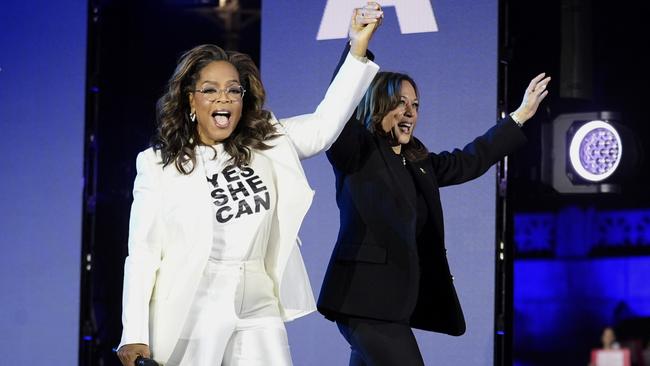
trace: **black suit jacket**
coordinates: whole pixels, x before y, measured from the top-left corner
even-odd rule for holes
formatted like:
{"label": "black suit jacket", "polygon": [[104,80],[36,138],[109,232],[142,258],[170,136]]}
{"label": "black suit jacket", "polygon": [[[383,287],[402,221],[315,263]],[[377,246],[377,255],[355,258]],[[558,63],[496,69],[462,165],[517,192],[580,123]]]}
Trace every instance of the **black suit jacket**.
{"label": "black suit jacket", "polygon": [[[444,239],[443,215],[439,194],[439,187],[462,183],[480,176],[499,160],[525,142],[524,135],[511,118],[507,117],[461,150],[457,149],[451,152],[430,153],[426,159],[416,162],[407,162],[406,169],[383,138],[373,135],[353,116],[327,154],[336,176],[336,198],[340,213],[340,231],[327,270],[318,301],[318,310],[330,320],[348,316],[364,317],[392,321],[407,321],[412,327],[454,335],[462,335],[466,328],[463,313],[454,287],[447,260]],[[414,204],[416,185],[428,207],[428,219],[422,233],[416,238],[416,208]],[[413,185],[398,185],[398,181],[402,182],[406,174]]]}

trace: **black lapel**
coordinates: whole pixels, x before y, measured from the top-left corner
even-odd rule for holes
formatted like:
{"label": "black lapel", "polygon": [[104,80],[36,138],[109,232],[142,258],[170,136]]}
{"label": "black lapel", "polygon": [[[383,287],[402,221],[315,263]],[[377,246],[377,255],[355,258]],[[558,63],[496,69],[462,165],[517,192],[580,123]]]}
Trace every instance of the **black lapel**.
{"label": "black lapel", "polygon": [[[418,189],[423,196],[427,204],[429,211],[429,222],[431,222],[438,227],[437,229],[442,233],[443,228],[442,215],[442,209],[439,194],[439,189],[433,173],[433,168],[428,159],[416,162],[407,162],[407,166],[414,178],[413,179]],[[441,218],[438,220],[434,219],[436,218]]]}
{"label": "black lapel", "polygon": [[374,136],[385,164],[388,168],[388,172],[391,177],[389,184],[394,195],[394,197],[402,197],[406,208],[414,214],[415,214],[415,204],[416,193],[414,184],[403,184],[400,182],[411,182],[414,180],[410,177],[410,173],[405,168],[399,158],[385,140],[378,136]]}

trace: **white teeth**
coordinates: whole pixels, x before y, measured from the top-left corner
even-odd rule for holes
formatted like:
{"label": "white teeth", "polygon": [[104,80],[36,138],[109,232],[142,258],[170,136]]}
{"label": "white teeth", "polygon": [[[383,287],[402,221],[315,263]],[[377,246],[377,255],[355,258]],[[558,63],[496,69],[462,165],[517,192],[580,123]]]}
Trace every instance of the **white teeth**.
{"label": "white teeth", "polygon": [[398,124],[398,127],[402,133],[409,133],[410,129],[411,131],[412,124],[410,123],[403,122]]}
{"label": "white teeth", "polygon": [[413,125],[412,123],[404,122],[399,122],[397,126],[401,133],[405,134],[409,134]]}

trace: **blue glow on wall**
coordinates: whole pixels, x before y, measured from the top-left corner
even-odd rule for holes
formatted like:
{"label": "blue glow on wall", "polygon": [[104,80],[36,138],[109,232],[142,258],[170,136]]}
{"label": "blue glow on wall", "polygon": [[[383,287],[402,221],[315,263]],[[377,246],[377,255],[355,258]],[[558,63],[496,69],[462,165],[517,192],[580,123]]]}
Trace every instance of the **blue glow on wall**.
{"label": "blue glow on wall", "polygon": [[78,360],[80,271],[84,125],[87,1],[40,1],[4,0],[0,10],[0,119],[2,134],[0,169],[2,176],[0,183],[0,227],[2,251],[0,258],[0,291],[2,298],[0,317],[0,352],[3,365],[43,364],[54,365],[76,365]]}
{"label": "blue glow on wall", "polygon": [[564,257],[581,257],[589,255],[608,254],[626,254],[626,250],[631,254],[645,253],[650,254],[650,209],[626,210],[605,210],[601,211],[591,208],[585,209],[573,206],[565,208],[557,212],[547,212],[519,213],[514,216],[514,234],[515,248],[519,257],[537,257],[541,256]]}
{"label": "blue glow on wall", "polygon": [[643,345],[650,339],[650,329],[636,329],[650,319],[650,286],[648,282],[650,266],[650,252],[639,251],[650,249],[649,231],[650,210],[609,210],[603,211],[570,207],[555,213],[524,213],[515,215],[515,243],[518,256],[514,266],[514,339],[517,365],[566,365],[587,364],[590,348],[598,346],[601,329],[609,324],[620,328],[620,337],[629,342],[636,340]]}

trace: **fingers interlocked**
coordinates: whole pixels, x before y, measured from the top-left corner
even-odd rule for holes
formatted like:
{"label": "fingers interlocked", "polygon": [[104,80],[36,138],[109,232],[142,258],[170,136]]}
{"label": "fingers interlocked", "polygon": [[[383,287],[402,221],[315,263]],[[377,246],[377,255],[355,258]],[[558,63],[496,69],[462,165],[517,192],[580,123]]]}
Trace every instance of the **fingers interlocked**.
{"label": "fingers interlocked", "polygon": [[383,19],[383,12],[380,5],[375,2],[368,2],[364,7],[360,8],[356,8],[354,11],[353,20],[354,24],[363,25],[372,23],[377,22],[381,23]]}

